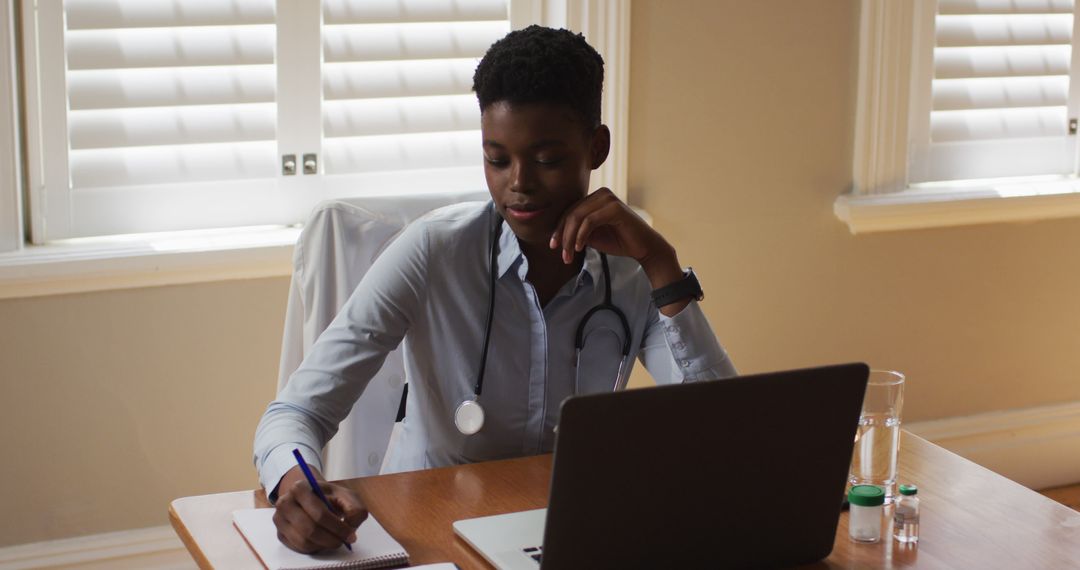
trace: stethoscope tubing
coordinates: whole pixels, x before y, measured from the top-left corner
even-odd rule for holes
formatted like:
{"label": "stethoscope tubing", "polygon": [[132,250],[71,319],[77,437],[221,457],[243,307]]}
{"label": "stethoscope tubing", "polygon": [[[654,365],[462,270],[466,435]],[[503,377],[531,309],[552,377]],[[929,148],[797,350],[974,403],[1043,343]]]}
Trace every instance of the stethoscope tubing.
{"label": "stethoscope tubing", "polygon": [[[462,435],[472,435],[482,428],[485,415],[479,401],[482,391],[495,307],[495,293],[497,282],[497,249],[503,221],[491,203],[493,223],[489,248],[489,303],[484,338],[473,396],[461,402],[455,411],[455,423]],[[585,329],[590,319],[596,314],[603,311],[610,311],[617,316],[624,332],[622,354],[612,390],[617,391],[624,387],[624,371],[630,351],[632,332],[625,314],[611,302],[611,279],[607,256],[600,253],[604,280],[604,301],[588,310],[579,323],[575,333],[575,366],[574,393],[579,393],[579,376],[581,352],[584,346]]]}
{"label": "stethoscope tubing", "polygon": [[[489,247],[489,303],[486,321],[485,334],[477,380],[474,387],[474,400],[479,398],[482,391],[482,387],[486,366],[486,360],[490,343],[490,338],[495,306],[495,291],[497,283],[497,244],[501,235],[502,218],[495,213],[495,220],[491,235],[491,243]],[[494,212],[494,202],[491,208]]]}

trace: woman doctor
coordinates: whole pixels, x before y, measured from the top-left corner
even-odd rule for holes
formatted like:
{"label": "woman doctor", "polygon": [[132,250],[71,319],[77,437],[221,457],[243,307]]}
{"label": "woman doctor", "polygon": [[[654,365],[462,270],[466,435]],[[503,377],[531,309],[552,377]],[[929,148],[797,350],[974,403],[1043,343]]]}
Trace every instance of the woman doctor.
{"label": "woman doctor", "polygon": [[475,71],[474,86],[480,105],[484,171],[492,203],[455,205],[436,211],[410,225],[376,261],[337,318],[323,334],[259,423],[254,456],[263,484],[277,508],[274,519],[281,541],[296,551],[311,552],[339,547],[368,515],[358,497],[347,487],[325,482],[320,486],[341,516],[332,514],[310,489],[290,453],[296,447],[319,474],[319,452],[389,352],[401,342],[410,386],[404,430],[391,470],[397,471],[548,452],[552,449],[559,402],[576,393],[608,391],[625,383],[633,359],[640,358],[659,382],[695,381],[733,376],[736,372],[697,304],[702,295],[695,274],[682,268],[673,246],[606,188],[588,193],[590,174],[608,158],[611,133],[599,120],[603,61],[579,34],[534,26],[510,34],[492,46]]}

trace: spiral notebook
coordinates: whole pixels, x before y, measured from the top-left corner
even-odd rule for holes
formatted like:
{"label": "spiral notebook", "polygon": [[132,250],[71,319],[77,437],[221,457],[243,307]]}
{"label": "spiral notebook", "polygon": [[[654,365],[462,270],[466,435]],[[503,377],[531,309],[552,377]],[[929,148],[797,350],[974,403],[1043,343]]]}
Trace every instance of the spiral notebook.
{"label": "spiral notebook", "polygon": [[293,551],[280,542],[272,519],[274,508],[257,508],[233,511],[233,522],[262,563],[270,570],[362,569],[373,569],[397,566],[408,563],[408,553],[371,515],[357,529],[357,539],[352,544],[352,552],[343,547],[329,552],[308,555]]}

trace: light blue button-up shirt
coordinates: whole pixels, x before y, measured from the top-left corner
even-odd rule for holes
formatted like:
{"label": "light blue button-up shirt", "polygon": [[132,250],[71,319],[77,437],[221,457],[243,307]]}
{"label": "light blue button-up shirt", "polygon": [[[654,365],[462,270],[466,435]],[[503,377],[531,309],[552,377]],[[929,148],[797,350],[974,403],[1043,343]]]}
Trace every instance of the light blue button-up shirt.
{"label": "light blue button-up shirt", "polygon": [[[570,395],[610,391],[616,383],[625,333],[615,314],[601,310],[588,322],[579,366],[573,339],[582,317],[605,298],[600,254],[588,248],[582,269],[543,307],[527,278],[528,264],[510,227],[504,221],[498,243],[495,307],[484,381],[479,401],[485,412],[485,426],[476,434],[466,437],[455,428],[454,411],[462,401],[473,398],[484,338],[490,286],[489,260],[493,209],[490,204],[468,203],[438,209],[410,225],[377,259],[335,319],[321,335],[276,400],[269,405],[255,434],[255,461],[263,485],[269,492],[295,463],[290,450],[298,447],[309,463],[323,468],[319,453],[390,352],[401,342],[409,393],[402,433],[388,459],[388,472],[394,472],[551,452],[560,403]],[[631,258],[609,257],[613,304],[625,313],[631,332],[631,348],[622,377],[627,377],[635,360],[640,359],[658,382],[669,383],[735,376],[735,370],[695,300],[673,318],[662,315],[651,301],[651,286],[639,264]]]}

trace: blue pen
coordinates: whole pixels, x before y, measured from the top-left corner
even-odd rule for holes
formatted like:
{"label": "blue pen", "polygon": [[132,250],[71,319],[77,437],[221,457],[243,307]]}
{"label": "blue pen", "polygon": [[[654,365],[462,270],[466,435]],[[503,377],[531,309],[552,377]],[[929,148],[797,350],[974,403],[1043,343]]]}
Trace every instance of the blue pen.
{"label": "blue pen", "polygon": [[[298,449],[294,449],[293,454],[297,461],[313,491],[320,500],[326,505],[330,512],[336,516],[341,516],[331,504],[323,493],[308,465],[300,453]],[[343,542],[344,546],[352,552],[351,544]]]}

